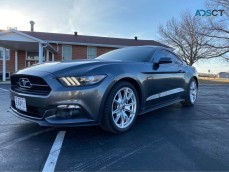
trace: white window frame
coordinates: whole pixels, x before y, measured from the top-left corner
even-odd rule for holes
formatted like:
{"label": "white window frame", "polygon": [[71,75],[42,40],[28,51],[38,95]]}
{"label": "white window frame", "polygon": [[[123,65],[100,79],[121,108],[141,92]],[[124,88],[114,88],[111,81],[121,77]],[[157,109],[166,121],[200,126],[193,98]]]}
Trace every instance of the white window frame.
{"label": "white window frame", "polygon": [[[10,49],[6,49],[6,59],[7,61],[10,60]],[[2,51],[2,56],[3,54],[3,47],[0,47],[0,51]],[[0,60],[3,60],[3,57],[0,56]],[[8,55],[8,56],[7,57],[7,55]]]}
{"label": "white window frame", "polygon": [[64,44],[62,46],[62,61],[67,60],[65,59],[64,58],[64,51],[63,51],[65,46],[66,47],[68,47],[66,46],[71,47],[71,53],[70,51],[71,57],[71,61],[73,59],[72,54],[73,56],[72,49],[72,45]]}
{"label": "white window frame", "polygon": [[[89,46],[91,47],[87,47],[87,59],[93,59],[97,57],[97,47],[93,47]],[[95,50],[95,54],[91,55],[90,53],[92,52],[90,52],[92,49]]]}

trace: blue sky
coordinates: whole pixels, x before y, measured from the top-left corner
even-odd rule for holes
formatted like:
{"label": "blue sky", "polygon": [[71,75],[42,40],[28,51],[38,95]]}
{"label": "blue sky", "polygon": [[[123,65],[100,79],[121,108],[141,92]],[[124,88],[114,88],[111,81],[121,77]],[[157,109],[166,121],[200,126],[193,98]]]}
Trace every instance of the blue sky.
{"label": "blue sky", "polygon": [[[197,9],[205,9],[204,4],[205,0],[39,0],[35,1],[21,0],[14,1],[6,0],[1,0],[0,5],[1,5],[0,16],[0,29],[6,29],[8,26],[15,27],[19,30],[30,30],[29,20],[35,20],[35,31],[66,33],[72,34],[76,30],[79,34],[86,35],[104,36],[117,37],[132,38],[137,35],[139,39],[148,39],[159,40],[157,29],[158,25],[164,23],[172,17],[179,17],[182,12],[189,9],[194,16]],[[200,72],[207,72],[209,67],[214,74],[222,70],[227,72],[229,69],[229,64],[226,64],[219,60],[213,60],[213,62],[209,61],[199,62],[196,66]]]}

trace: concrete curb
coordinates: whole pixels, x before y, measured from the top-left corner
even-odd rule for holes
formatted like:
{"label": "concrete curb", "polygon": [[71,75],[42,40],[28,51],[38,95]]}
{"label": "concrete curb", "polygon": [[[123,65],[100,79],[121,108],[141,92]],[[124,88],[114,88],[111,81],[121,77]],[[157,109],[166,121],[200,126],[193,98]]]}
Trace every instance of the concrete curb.
{"label": "concrete curb", "polygon": [[229,84],[198,84],[201,86],[215,86],[220,85],[221,86],[222,85],[229,86]]}

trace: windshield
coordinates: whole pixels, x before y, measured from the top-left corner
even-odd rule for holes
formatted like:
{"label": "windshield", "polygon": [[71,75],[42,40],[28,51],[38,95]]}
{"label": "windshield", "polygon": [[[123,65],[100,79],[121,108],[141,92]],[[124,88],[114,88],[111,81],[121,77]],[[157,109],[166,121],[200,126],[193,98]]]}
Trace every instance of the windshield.
{"label": "windshield", "polygon": [[145,62],[149,62],[152,57],[153,53],[154,52],[156,48],[152,47],[130,47],[126,48],[123,48],[111,51],[100,56],[95,59],[113,60],[130,61]]}

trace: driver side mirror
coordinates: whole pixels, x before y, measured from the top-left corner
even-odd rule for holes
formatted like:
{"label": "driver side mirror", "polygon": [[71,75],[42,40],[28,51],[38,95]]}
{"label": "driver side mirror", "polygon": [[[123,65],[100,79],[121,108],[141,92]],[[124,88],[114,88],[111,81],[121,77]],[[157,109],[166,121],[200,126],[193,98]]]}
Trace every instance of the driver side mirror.
{"label": "driver side mirror", "polygon": [[172,59],[168,57],[163,57],[159,59],[159,61],[154,62],[153,67],[154,70],[157,70],[158,69],[160,64],[167,64],[172,63]]}
{"label": "driver side mirror", "polygon": [[160,57],[158,64],[165,64],[172,63],[172,59],[168,57],[162,57],[161,59]]}

